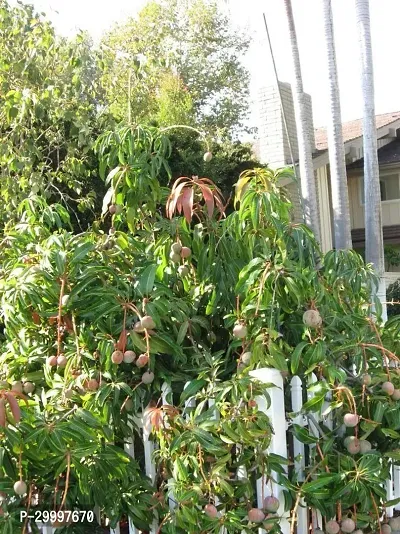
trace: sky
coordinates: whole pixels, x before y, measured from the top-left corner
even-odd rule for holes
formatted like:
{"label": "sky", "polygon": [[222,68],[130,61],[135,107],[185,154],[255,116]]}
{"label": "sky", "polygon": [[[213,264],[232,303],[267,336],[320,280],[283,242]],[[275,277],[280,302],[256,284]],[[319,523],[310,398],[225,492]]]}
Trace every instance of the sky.
{"label": "sky", "polygon": [[[265,12],[270,33],[280,81],[293,82],[290,46],[282,0],[229,0],[233,23],[244,27],[252,37],[252,43],[245,62],[251,73],[251,111],[250,124],[257,127],[257,93],[262,86],[275,84],[270,52],[268,47],[262,14]],[[400,110],[400,73],[398,55],[398,23],[400,19],[400,0],[370,0],[372,44],[373,48],[376,114]],[[312,96],[314,123],[315,127],[326,125],[329,108],[322,16],[322,0],[292,0],[302,68],[304,90]],[[31,0],[37,9],[45,11],[61,34],[70,35],[80,29],[89,31],[96,41],[114,22],[121,22],[133,15],[144,5],[144,0]],[[355,15],[354,0],[332,0],[339,81],[343,121],[361,118],[362,110],[358,39]]]}

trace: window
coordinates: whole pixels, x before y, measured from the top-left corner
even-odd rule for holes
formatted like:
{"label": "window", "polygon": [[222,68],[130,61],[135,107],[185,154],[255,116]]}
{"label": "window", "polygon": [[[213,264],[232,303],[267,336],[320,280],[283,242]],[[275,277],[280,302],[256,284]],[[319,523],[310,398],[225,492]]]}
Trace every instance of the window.
{"label": "window", "polygon": [[383,201],[400,199],[400,195],[399,176],[398,174],[392,174],[380,177],[381,199]]}
{"label": "window", "polygon": [[[380,176],[380,181],[381,201],[387,201],[400,200],[400,174],[396,173],[397,174],[388,174]],[[362,204],[365,204],[364,197],[364,179],[361,179],[361,196]]]}

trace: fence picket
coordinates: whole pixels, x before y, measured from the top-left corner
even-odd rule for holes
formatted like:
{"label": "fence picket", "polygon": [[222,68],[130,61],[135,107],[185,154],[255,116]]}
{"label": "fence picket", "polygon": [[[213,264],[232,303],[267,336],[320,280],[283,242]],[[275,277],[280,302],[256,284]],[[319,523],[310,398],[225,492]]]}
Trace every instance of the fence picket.
{"label": "fence picket", "polygon": [[[308,422],[309,426],[310,432],[313,436],[318,437],[319,437],[319,432],[317,426],[311,421]],[[316,383],[318,382],[318,380],[315,374],[313,372],[309,378],[309,385],[311,386]],[[307,391],[307,396],[309,400],[313,399],[315,395],[313,392]],[[310,446],[310,449],[314,447]]]}
{"label": "fence picket", "polygon": [[50,525],[42,523],[38,523],[37,526],[41,534],[53,534],[55,531],[55,529]]}
{"label": "fence picket", "polygon": [[[134,441],[134,433],[133,426],[129,425],[131,431],[131,435],[128,439],[124,444],[124,449],[127,454],[132,458],[135,458]],[[131,518],[128,519],[129,527],[129,534],[139,534],[139,531],[134,525]],[[99,518],[98,521],[100,523]]]}
{"label": "fence picket", "polygon": [[[400,466],[394,464],[393,469],[393,473],[394,493],[394,498],[400,498]],[[395,511],[400,511],[400,503],[399,503],[394,506]]]}
{"label": "fence picket", "polygon": [[[156,482],[155,481],[156,475],[156,467],[153,459],[153,455],[155,448],[155,443],[150,439],[151,427],[150,417],[146,416],[146,409],[142,418],[143,439],[145,460],[145,471],[147,476],[151,479],[152,483]],[[158,523],[155,517],[151,526],[150,534],[156,534],[158,527]]]}
{"label": "fence picket", "polygon": [[[312,523],[314,529],[318,528],[322,526],[322,516],[319,511],[313,511],[312,516]],[[317,438],[321,437],[320,436],[319,430],[317,426],[314,422],[309,420],[308,423],[311,434]],[[314,372],[309,376],[309,385],[311,386],[317,383],[318,379]],[[314,413],[313,416],[317,423],[321,420],[322,416],[321,415],[321,411],[317,412],[319,413]],[[315,396],[313,392],[308,391],[307,394],[308,398],[311,399]],[[312,454],[312,450],[315,449],[315,445],[310,444],[309,447],[310,455]]]}
{"label": "fence picket", "polygon": [[[174,481],[173,479],[168,479],[167,483],[168,491],[168,502],[170,510],[173,510],[176,506],[176,500],[175,500],[173,491]],[[162,386],[162,401],[163,405],[165,405],[169,404],[167,400],[168,397],[172,392],[171,386],[165,382],[164,382]],[[168,427],[168,423],[165,423],[167,427]]]}
{"label": "fence picket", "polygon": [[118,523],[115,529],[111,529],[110,527],[110,534],[120,534],[120,526]]}
{"label": "fence picket", "polygon": [[[208,401],[208,408],[210,409],[214,407],[215,405],[215,399],[211,398]],[[212,419],[218,420],[220,415],[216,408],[213,411]],[[214,497],[214,503],[217,508],[220,503],[220,502],[217,496]],[[225,527],[220,528],[220,534],[226,534],[226,532],[227,532]],[[225,510],[223,508],[222,512],[223,514]]]}
{"label": "fence picket", "polygon": [[[268,452],[287,458],[287,439],[293,440],[293,457],[294,467],[299,481],[305,481],[305,462],[307,447],[311,455],[316,446],[312,445],[306,446],[293,435],[287,432],[284,387],[282,376],[279,370],[264,368],[249,372],[251,377],[265,384],[275,384],[268,390],[271,400],[271,404],[268,408],[265,396],[257,396],[256,400],[259,410],[267,414],[270,419],[274,432]],[[293,420],[293,424],[308,428],[312,435],[319,437],[318,422],[322,421],[328,428],[333,429],[333,417],[331,412],[327,416],[322,415],[328,406],[330,398],[328,395],[320,413],[313,414],[315,421],[306,419],[300,414],[303,404],[303,397],[306,385],[299,376],[294,376],[290,383],[290,394],[292,411],[298,414]],[[272,492],[279,500],[281,504],[277,514],[281,517],[280,526],[282,534],[289,534],[290,530],[289,518],[284,515],[284,489],[276,481],[270,484],[262,476],[257,482],[257,505],[262,508],[264,498]],[[144,409],[143,415],[135,421],[142,434],[145,458],[145,471],[154,484],[156,474],[156,466],[152,456],[156,445],[150,438],[151,430],[151,422]],[[306,507],[303,498],[297,511],[296,534],[306,534],[310,531],[309,521],[314,528],[322,528],[322,517],[319,511]],[[400,466],[392,465],[390,471],[390,479],[386,481],[385,486],[388,501],[400,498]],[[125,451],[133,458],[135,457],[134,440],[134,431],[131,427],[132,435],[124,445]],[[196,399],[192,397],[186,400],[183,413],[188,420],[190,416],[190,410],[196,406]],[[168,481],[168,495],[170,511],[174,509],[176,505],[173,495],[173,479]],[[171,391],[170,386],[164,382],[162,389],[162,404],[171,404],[166,400]],[[51,525],[38,524],[41,534],[54,534],[55,530]],[[395,510],[400,512],[400,503],[386,508],[387,517],[392,517]],[[245,468],[241,467],[237,469],[237,479],[247,479],[247,473]],[[138,534],[142,531],[137,529],[129,518],[129,534]],[[158,520],[154,519],[149,534],[156,534],[158,529]],[[318,379],[313,373],[309,378],[309,385],[316,383]],[[120,534],[120,524],[114,529],[110,529],[110,534]],[[212,408],[215,403],[214,399],[208,399],[208,407]],[[98,520],[101,512],[95,507],[95,515]],[[307,392],[308,399],[313,399],[313,392]],[[274,480],[279,480],[277,473],[272,473]],[[219,500],[215,497],[215,504],[219,505]],[[226,530],[222,529],[219,534],[225,534]],[[259,534],[264,533],[264,529],[259,529]],[[217,411],[212,417],[218,417]]]}
{"label": "fence picket", "polygon": [[[394,499],[394,495],[393,476],[393,471],[394,473],[393,465],[391,465],[390,468],[390,477],[386,482],[386,486],[387,500],[389,501]],[[388,517],[392,517],[393,515],[394,507],[392,506],[388,506],[390,507],[386,507],[386,513]]]}
{"label": "fence picket", "polygon": [[[305,448],[303,443],[293,436],[293,450],[295,470],[297,471],[299,481],[304,481],[305,457]],[[301,410],[303,405],[303,384],[299,376],[294,376],[291,381],[291,393],[292,411],[298,414]],[[308,512],[303,499],[301,499],[297,514],[297,533],[308,532]],[[305,423],[304,417],[299,413],[293,420],[294,424],[304,427]]]}
{"label": "fence picket", "polygon": [[[285,409],[283,379],[280,370],[269,368],[262,368],[250,372],[250,376],[265,384],[273,384],[276,386],[268,390],[271,400],[271,404],[268,408],[265,396],[256,396],[256,401],[260,410],[267,414],[270,419],[274,432],[269,449],[269,452],[280,456],[287,459],[287,427]],[[283,534],[289,534],[290,528],[288,519],[285,515],[284,506],[285,499],[284,498],[283,487],[273,481],[272,486],[274,496],[278,498],[280,502],[280,506],[277,513],[281,518],[280,527]],[[263,508],[263,498],[268,495],[268,488],[262,476],[257,482],[258,506]],[[272,474],[276,481],[278,477],[277,473]],[[260,528],[258,532],[264,532]]]}

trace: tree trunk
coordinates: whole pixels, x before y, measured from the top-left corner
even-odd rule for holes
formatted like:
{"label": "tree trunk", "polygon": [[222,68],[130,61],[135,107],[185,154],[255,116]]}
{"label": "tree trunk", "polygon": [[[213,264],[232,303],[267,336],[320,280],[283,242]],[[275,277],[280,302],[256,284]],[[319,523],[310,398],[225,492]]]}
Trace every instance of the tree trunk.
{"label": "tree trunk", "polygon": [[333,17],[332,13],[331,0],[323,0],[323,5],[324,27],[327,61],[329,88],[329,107],[328,126],[327,130],[328,136],[328,141],[333,214],[334,230],[334,247],[337,249],[352,249],[350,219],[349,200],[344,147],[342,128],[341,111],[338,79],[334,38]]}
{"label": "tree trunk", "polygon": [[372,296],[378,296],[382,303],[384,321],[387,317],[386,306],[386,290],[384,276],[384,256],[379,173],[377,150],[377,138],[375,114],[373,70],[372,52],[370,26],[369,0],[355,0],[356,14],[360,51],[363,100],[363,136],[364,158],[364,183],[365,205],[365,227],[366,261],[373,264],[375,270],[380,280],[378,292],[374,288]]}
{"label": "tree trunk", "polygon": [[307,111],[303,88],[300,61],[296,32],[293,15],[291,0],[283,0],[285,7],[288,25],[291,47],[294,72],[294,89],[293,93],[299,152],[299,163],[301,190],[306,224],[311,227],[317,240],[320,242],[320,230],[315,178],[314,173],[308,120]]}

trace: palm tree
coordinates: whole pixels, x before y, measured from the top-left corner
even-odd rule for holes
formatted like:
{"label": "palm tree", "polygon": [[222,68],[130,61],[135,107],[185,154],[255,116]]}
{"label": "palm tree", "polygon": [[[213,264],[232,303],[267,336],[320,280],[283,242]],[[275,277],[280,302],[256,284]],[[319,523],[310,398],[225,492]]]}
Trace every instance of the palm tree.
{"label": "palm tree", "polygon": [[320,241],[320,232],[318,210],[315,179],[313,166],[311,144],[309,134],[309,126],[307,116],[307,111],[303,88],[299,53],[291,0],[283,0],[286,12],[292,53],[292,58],[295,78],[294,85],[294,102],[299,152],[299,163],[301,190],[303,202],[305,221],[312,229],[317,240]]}
{"label": "palm tree", "polygon": [[384,257],[382,223],[378,160],[377,151],[377,140],[375,114],[373,67],[370,25],[369,0],[355,0],[360,53],[363,100],[363,137],[364,159],[364,183],[365,205],[365,227],[366,261],[372,263],[380,281],[378,291],[374,290],[373,295],[378,297],[383,304],[383,319],[387,319],[386,304],[386,289],[384,277]]}
{"label": "palm tree", "polygon": [[331,187],[334,228],[334,245],[336,249],[348,249],[352,248],[349,201],[344,148],[342,129],[341,112],[334,35],[333,20],[331,0],[323,0],[323,8],[324,28],[328,71],[330,111],[328,118],[328,141],[330,168]]}

